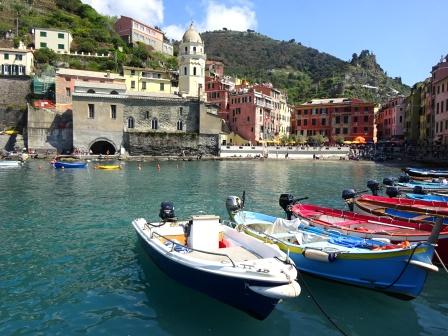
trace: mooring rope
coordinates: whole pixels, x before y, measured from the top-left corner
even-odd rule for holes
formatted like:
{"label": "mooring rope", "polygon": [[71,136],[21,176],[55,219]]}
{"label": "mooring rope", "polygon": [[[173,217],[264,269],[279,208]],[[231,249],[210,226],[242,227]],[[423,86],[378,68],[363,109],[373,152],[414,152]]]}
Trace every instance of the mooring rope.
{"label": "mooring rope", "polygon": [[294,265],[297,271],[297,273],[302,283],[309,294],[311,298],[314,303],[329,322],[344,336],[348,336],[349,334],[344,331],[329,315],[319,303],[315,297],[314,296],[311,290],[302,275],[299,269]]}
{"label": "mooring rope", "polygon": [[448,273],[448,270],[440,256],[437,251],[438,250],[434,250],[435,255],[439,261],[446,273]]}

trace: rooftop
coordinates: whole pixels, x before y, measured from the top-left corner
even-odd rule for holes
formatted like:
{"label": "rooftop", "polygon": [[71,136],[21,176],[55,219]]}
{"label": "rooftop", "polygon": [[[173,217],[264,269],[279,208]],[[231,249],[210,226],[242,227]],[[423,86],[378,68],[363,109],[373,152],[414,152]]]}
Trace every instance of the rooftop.
{"label": "rooftop", "polygon": [[53,28],[34,28],[34,30],[44,31],[48,31],[63,32],[72,34],[71,33],[71,32],[66,30]]}
{"label": "rooftop", "polygon": [[74,84],[76,86],[74,87],[94,88],[105,89],[118,90],[126,91],[126,85],[123,83],[99,83],[76,80]]}
{"label": "rooftop", "polygon": [[149,68],[134,67],[130,66],[123,66],[123,70],[127,69],[130,70],[135,70],[144,71],[151,72],[149,71],[156,72],[161,72],[168,73],[171,71],[160,69],[160,70]]}
{"label": "rooftop", "polygon": [[83,70],[64,68],[60,68],[56,70],[56,74],[70,76],[92,77],[95,78],[103,78],[120,79],[124,80],[126,79],[119,74],[115,73],[100,72]]}
{"label": "rooftop", "polygon": [[0,48],[0,52],[6,52],[23,53],[31,53],[34,51],[25,49],[9,48]]}

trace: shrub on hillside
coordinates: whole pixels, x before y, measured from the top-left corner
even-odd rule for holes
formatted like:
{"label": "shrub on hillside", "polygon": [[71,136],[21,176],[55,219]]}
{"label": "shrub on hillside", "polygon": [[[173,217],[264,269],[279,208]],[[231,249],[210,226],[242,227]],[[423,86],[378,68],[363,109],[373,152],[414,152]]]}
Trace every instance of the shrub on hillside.
{"label": "shrub on hillside", "polygon": [[51,64],[55,62],[58,58],[58,56],[53,50],[46,48],[40,48],[34,52],[34,57],[36,62],[40,64],[45,64],[43,63]]}

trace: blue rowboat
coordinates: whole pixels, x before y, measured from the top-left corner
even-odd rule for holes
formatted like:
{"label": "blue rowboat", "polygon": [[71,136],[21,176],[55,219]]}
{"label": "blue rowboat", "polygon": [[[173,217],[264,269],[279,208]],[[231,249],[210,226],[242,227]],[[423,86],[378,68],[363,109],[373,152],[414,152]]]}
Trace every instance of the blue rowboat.
{"label": "blue rowboat", "polygon": [[64,168],[84,168],[87,166],[87,162],[69,162],[57,161],[53,163],[54,168],[59,169]]}
{"label": "blue rowboat", "polygon": [[[249,236],[230,227],[219,223],[219,216],[193,216],[190,221],[164,221],[157,223],[149,223],[144,218],[135,219],[132,224],[145,251],[160,269],[175,280],[189,287],[202,292],[220,301],[243,311],[256,318],[261,320],[266,318],[281,299],[293,298],[300,294],[300,286],[296,281],[297,271],[292,261],[281,251],[273,245],[265,244],[259,240]],[[165,213],[163,209],[161,213],[162,219]]]}
{"label": "blue rowboat", "polygon": [[408,167],[404,169],[403,169],[408,175],[417,177],[430,178],[448,177],[448,170],[442,169],[428,169],[418,168]]}
{"label": "blue rowboat", "polygon": [[448,183],[436,182],[415,181],[411,181],[406,183],[404,182],[398,182],[394,184],[398,187],[399,191],[412,192],[415,190],[415,186],[428,192],[448,193]]}
{"label": "blue rowboat", "polygon": [[419,194],[407,193],[406,192],[405,197],[410,199],[421,200],[437,202],[448,202],[448,196],[437,195],[429,194]]}
{"label": "blue rowboat", "polygon": [[437,267],[431,263],[435,248],[429,243],[411,243],[392,244],[386,240],[366,239],[344,235],[336,231],[313,227],[306,221],[297,219],[287,220],[254,212],[241,210],[228,212],[238,229],[244,230],[247,234],[267,242],[275,243],[283,251],[287,251],[299,270],[317,276],[340,282],[385,292],[403,299],[411,299],[417,297],[421,292],[424,286],[428,272],[438,271]]}

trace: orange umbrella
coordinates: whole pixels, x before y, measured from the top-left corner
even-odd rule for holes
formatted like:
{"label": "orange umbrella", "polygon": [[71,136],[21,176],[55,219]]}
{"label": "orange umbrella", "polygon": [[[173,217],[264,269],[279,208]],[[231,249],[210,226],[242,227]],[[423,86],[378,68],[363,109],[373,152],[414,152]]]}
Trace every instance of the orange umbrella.
{"label": "orange umbrella", "polygon": [[356,137],[354,141],[360,143],[364,144],[365,142],[366,144],[366,141],[364,137],[360,136]]}

